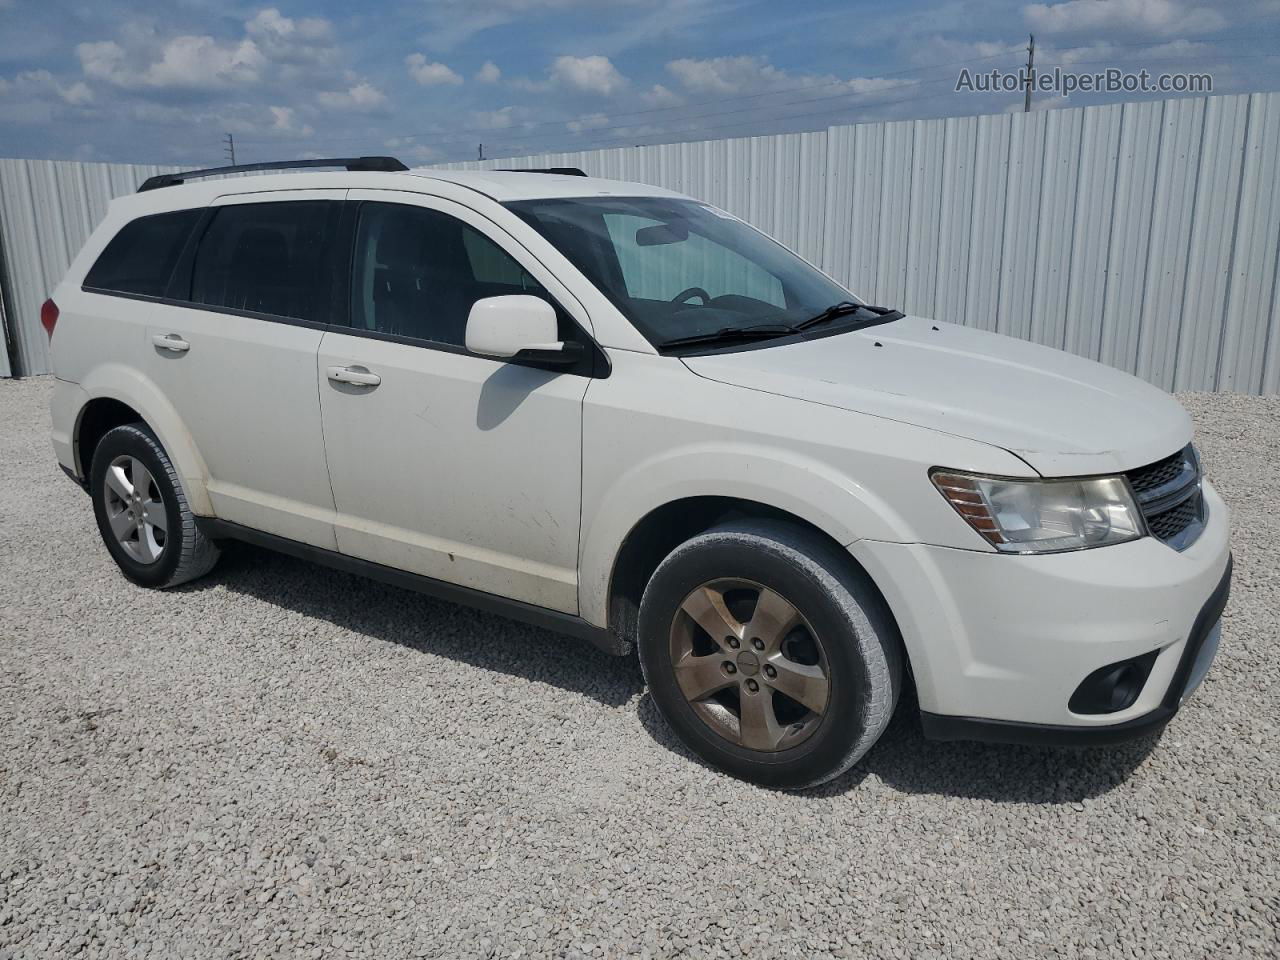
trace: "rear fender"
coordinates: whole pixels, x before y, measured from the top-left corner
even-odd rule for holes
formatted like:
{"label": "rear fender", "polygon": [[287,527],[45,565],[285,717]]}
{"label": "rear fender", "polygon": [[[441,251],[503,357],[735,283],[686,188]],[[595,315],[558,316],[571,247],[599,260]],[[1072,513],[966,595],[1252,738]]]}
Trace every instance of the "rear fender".
{"label": "rear fender", "polygon": [[[114,399],[131,407],[152,430],[164,448],[182,480],[184,492],[192,512],[199,516],[214,516],[207,489],[208,469],[191,435],[175,409],[156,385],[137,370],[120,363],[105,363],[94,367],[82,381],[81,386],[86,395],[85,404],[97,398]],[[79,423],[78,416],[76,433],[78,439]]]}

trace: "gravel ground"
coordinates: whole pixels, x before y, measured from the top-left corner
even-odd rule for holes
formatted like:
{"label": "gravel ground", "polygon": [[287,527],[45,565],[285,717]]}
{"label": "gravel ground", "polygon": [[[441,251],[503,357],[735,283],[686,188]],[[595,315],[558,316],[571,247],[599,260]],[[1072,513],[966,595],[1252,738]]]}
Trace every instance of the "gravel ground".
{"label": "gravel ground", "polygon": [[0,381],[0,957],[515,957],[520,956],[1223,957],[1280,955],[1280,757],[1277,753],[1280,583],[1280,399],[1188,395],[1211,474],[1235,511],[1236,583],[1219,658],[1205,685],[1160,740],[1090,753],[924,742],[910,710],[901,710],[881,743],[846,777],[801,796],[758,789],[709,771],[674,743],[645,695],[636,665],[532,628],[248,548],[232,548],[209,579],[167,593],[136,589],[119,576],[98,539],[88,499],[59,473],[47,443],[48,380]]}

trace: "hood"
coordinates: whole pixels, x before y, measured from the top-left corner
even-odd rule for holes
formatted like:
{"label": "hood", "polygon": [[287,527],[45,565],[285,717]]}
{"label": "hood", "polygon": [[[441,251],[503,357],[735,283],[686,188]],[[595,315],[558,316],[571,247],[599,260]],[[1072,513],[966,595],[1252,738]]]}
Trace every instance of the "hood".
{"label": "hood", "polygon": [[[1117,472],[1150,463],[1175,452],[1191,440],[1192,426],[1188,414],[1170,395],[1128,374],[1067,353],[998,334],[909,316],[891,323],[807,341],[683,359],[695,374],[720,382],[904,422],[1001,447],[1019,456],[1045,477]],[[965,464],[941,464],[963,469]]]}

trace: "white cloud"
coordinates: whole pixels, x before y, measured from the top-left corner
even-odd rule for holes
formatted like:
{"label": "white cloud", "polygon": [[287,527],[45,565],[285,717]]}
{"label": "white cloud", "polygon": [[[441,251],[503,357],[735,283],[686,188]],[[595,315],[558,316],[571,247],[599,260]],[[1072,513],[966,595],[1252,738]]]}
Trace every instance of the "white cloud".
{"label": "white cloud", "polygon": [[[531,24],[542,18],[575,10],[581,10],[584,16],[616,8],[649,6],[654,0],[488,0],[478,3],[473,0],[432,0],[424,6],[425,18],[431,29],[421,40],[432,50],[450,50],[476,34],[512,23]],[[692,0],[667,0],[662,6],[687,6]],[[622,11],[617,16],[628,20],[631,11]]]}
{"label": "white cloud", "polygon": [[552,82],[560,86],[587,93],[608,96],[626,87],[628,82],[617,70],[607,57],[595,55],[586,57],[558,56],[551,66],[550,73]]}
{"label": "white cloud", "polygon": [[662,84],[654,84],[650,89],[641,94],[641,99],[647,106],[656,107],[661,107],[681,105],[684,99]]}
{"label": "white cloud", "polygon": [[322,18],[291,18],[283,16],[276,8],[267,8],[260,11],[244,24],[247,36],[255,42],[267,58],[277,64],[301,64],[324,65],[335,63],[339,54],[333,40],[333,30],[330,22]]}
{"label": "white cloud", "polygon": [[208,36],[178,36],[165,44],[160,61],[151,65],[142,78],[149,86],[206,89],[257,83],[267,62],[254,41],[246,39],[237,44],[223,45]]}
{"label": "white cloud", "polygon": [[576,133],[599,128],[607,126],[610,118],[604,114],[600,113],[596,113],[591,115],[578,118],[574,120],[570,121],[566,124],[567,129]]}
{"label": "white cloud", "polygon": [[477,81],[485,83],[496,83],[501,77],[502,73],[500,69],[493,61],[490,60],[485,62],[475,76]]}
{"label": "white cloud", "polygon": [[383,105],[387,101],[384,93],[368,81],[355,82],[345,90],[333,91],[323,91],[317,95],[317,101],[323,106],[331,109],[350,110],[375,108]]}
{"label": "white cloud", "polygon": [[1038,56],[1043,48],[1047,61],[1067,67],[1080,63],[1095,65],[1108,59],[1115,59],[1117,66],[1129,64],[1140,66],[1146,58],[1169,59],[1192,56],[1199,57],[1212,55],[1214,48],[1212,44],[1181,39],[1139,48],[1132,46],[1118,46],[1108,40],[1057,50],[1050,46],[1037,47]]}
{"label": "white cloud", "polygon": [[463,79],[459,74],[443,63],[428,61],[422,53],[414,53],[407,56],[405,60],[409,75],[419,84],[424,86],[445,85],[459,85],[463,83]]}
{"label": "white cloud", "polygon": [[85,75],[126,88],[146,87],[167,88],[215,89],[257,83],[267,62],[255,43],[247,39],[233,44],[220,44],[209,36],[182,35],[170,39],[161,48],[159,60],[138,68],[138,60],[113,41],[78,44],[76,51]]}
{"label": "white cloud", "polygon": [[75,81],[67,85],[62,84],[50,71],[42,69],[20,73],[11,80],[0,77],[0,96],[9,93],[20,94],[24,99],[34,102],[56,103],[58,99],[69,106],[82,106],[94,100],[94,93],[88,85],[81,81]]}
{"label": "white cloud", "polygon": [[525,111],[515,106],[507,106],[496,110],[488,111],[475,111],[470,114],[469,127],[485,130],[503,130],[511,128]]}
{"label": "white cloud", "polygon": [[307,137],[312,135],[314,131],[310,125],[297,123],[294,108],[282,106],[269,106],[268,110],[273,119],[271,129],[277,133]]}
{"label": "white cloud", "polygon": [[734,56],[700,60],[687,58],[668,62],[666,68],[686,89],[699,94],[733,94],[748,90],[767,89],[787,84],[787,73],[774,67],[762,58],[754,56]]}
{"label": "white cloud", "polygon": [[297,20],[283,16],[276,8],[267,8],[258,12],[255,16],[245,23],[246,32],[255,37],[263,40],[278,39],[298,39],[310,42],[328,40],[332,34],[331,24],[323,18],[302,18]]}
{"label": "white cloud", "polygon": [[763,58],[754,56],[733,56],[701,60],[685,58],[669,62],[666,67],[685,89],[695,94],[720,96],[747,93],[762,93],[823,88],[831,95],[871,93],[911,83],[910,79],[883,77],[856,77],[845,80],[829,75],[794,75],[775,67]]}
{"label": "white cloud", "polygon": [[83,72],[88,76],[126,86],[131,77],[126,68],[126,57],[124,49],[113,41],[77,44],[76,50]]}
{"label": "white cloud", "polygon": [[59,92],[64,101],[72,105],[82,105],[94,101],[94,92],[82,81],[77,81],[64,88],[59,88]]}
{"label": "white cloud", "polygon": [[1138,31],[1161,34],[1207,32],[1221,29],[1227,22],[1220,12],[1205,6],[1191,6],[1181,0],[1068,0],[1058,3],[1036,3],[1025,6],[1023,10],[1025,19],[1032,29],[1044,33],[1073,33],[1115,30]]}

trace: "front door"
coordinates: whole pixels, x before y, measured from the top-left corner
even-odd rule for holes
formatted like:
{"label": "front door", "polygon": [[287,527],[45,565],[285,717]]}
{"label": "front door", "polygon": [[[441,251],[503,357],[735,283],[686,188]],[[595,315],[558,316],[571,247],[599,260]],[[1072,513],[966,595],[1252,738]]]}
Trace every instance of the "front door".
{"label": "front door", "polygon": [[289,191],[235,196],[215,203],[198,239],[194,259],[186,263],[173,298],[190,306],[166,306],[147,329],[148,373],[175,408],[206,464],[208,493],[217,517],[303,543],[334,549],[333,504],[325,462],[315,359],[332,307],[333,260],[344,191]]}
{"label": "front door", "polygon": [[562,612],[577,612],[577,556],[580,507],[582,404],[589,378],[473,355],[464,346],[466,317],[476,299],[503,294],[534,294],[556,303],[565,327],[575,326],[565,311],[570,296],[508,235],[466,208],[446,200],[386,191],[351,191],[351,200],[358,201],[350,291],[350,328],[325,332],[317,359],[324,437],[335,505],[337,548],[345,554]]}

